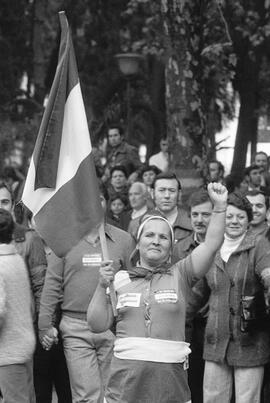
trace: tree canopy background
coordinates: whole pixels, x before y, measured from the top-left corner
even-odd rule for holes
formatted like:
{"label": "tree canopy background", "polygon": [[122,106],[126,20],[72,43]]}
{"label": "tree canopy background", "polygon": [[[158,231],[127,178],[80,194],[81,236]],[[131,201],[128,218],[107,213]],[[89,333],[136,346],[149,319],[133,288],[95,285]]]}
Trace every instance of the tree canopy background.
{"label": "tree canopy background", "polygon": [[[256,150],[258,119],[261,114],[269,114],[270,96],[269,58],[270,54],[270,0],[154,0],[79,0],[75,2],[70,0],[18,0],[14,2],[2,0],[0,14],[0,88],[1,92],[0,105],[0,144],[2,155],[8,155],[16,140],[23,140],[26,162],[32,151],[42,113],[44,98],[48,94],[56,69],[59,37],[58,11],[65,10],[71,27],[84,99],[93,141],[97,142],[105,133],[107,124],[111,121],[121,121],[126,126],[127,108],[126,81],[119,71],[114,55],[120,52],[136,52],[145,56],[137,75],[131,79],[132,134],[131,138],[134,144],[146,143],[149,155],[157,150],[160,137],[165,134],[169,136],[175,169],[193,170],[194,161],[215,157],[216,144],[215,135],[227,121],[234,117],[236,96],[240,101],[240,112],[232,171],[238,171],[244,169],[248,142],[252,142],[252,151]],[[22,78],[27,83],[22,90]]]}

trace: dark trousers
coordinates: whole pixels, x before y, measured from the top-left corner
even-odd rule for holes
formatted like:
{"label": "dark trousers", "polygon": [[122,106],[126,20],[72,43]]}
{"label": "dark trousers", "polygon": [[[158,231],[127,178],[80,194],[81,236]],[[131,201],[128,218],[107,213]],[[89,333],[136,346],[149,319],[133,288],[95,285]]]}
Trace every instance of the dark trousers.
{"label": "dark trousers", "polygon": [[53,345],[50,351],[45,351],[38,340],[34,356],[34,384],[36,396],[36,403],[52,403],[52,397],[53,385],[55,388],[58,399],[58,403],[72,403],[71,391],[70,387],[68,371],[61,341],[57,345]]}
{"label": "dark trousers", "polygon": [[204,365],[203,354],[204,334],[206,323],[206,319],[200,318],[195,317],[193,321],[193,326],[191,340],[191,348],[192,352],[189,357],[189,361],[188,380],[192,398],[192,403],[203,403],[203,387]]}

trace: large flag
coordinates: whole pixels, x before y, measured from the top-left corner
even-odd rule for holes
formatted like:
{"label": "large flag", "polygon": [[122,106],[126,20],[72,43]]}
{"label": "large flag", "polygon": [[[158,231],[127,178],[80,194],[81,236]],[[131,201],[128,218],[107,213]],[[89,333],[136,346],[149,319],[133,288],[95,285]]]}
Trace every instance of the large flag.
{"label": "large flag", "polygon": [[76,62],[71,35],[66,17],[64,12],[60,12],[61,38],[57,69],[39,131],[30,165],[22,198],[23,203],[28,207],[33,214],[37,230],[40,235],[58,256],[64,256],[84,236],[94,228],[98,228],[103,220],[103,214],[95,168],[93,161],[91,143],[85,111],[80,86]]}

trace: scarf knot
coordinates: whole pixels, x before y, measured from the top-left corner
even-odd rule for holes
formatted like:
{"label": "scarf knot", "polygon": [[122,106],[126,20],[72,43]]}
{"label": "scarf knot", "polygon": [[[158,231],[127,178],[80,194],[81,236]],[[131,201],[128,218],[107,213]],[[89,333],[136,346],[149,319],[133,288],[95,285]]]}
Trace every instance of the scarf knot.
{"label": "scarf knot", "polygon": [[140,266],[136,266],[128,269],[128,271],[130,279],[143,278],[145,278],[145,280],[151,280],[155,274],[161,274],[159,275],[166,274],[170,274],[171,276],[171,265],[167,263],[156,267],[151,270]]}

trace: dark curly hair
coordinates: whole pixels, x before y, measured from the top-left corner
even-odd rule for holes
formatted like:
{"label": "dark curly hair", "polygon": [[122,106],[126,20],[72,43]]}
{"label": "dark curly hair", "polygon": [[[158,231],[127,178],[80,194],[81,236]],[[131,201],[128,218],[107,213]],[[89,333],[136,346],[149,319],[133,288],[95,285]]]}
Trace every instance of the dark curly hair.
{"label": "dark curly hair", "polygon": [[252,221],[253,217],[252,205],[251,204],[245,196],[239,191],[235,191],[229,194],[227,204],[230,205],[231,205],[241,210],[242,210],[246,211],[248,218],[248,222]]}

